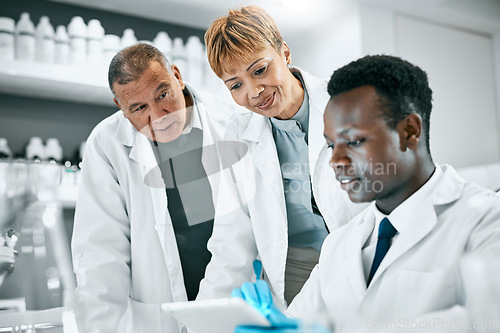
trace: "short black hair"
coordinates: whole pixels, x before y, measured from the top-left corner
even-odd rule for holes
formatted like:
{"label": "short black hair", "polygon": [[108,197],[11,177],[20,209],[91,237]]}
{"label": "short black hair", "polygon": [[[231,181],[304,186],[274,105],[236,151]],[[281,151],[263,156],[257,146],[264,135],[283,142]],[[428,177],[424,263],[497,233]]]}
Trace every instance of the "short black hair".
{"label": "short black hair", "polygon": [[108,83],[111,90],[114,94],[113,84],[116,83],[123,85],[138,80],[139,78],[149,66],[152,62],[156,61],[165,66],[169,71],[168,61],[164,54],[154,46],[146,43],[139,43],[123,49],[116,54],[111,61],[108,72]]}
{"label": "short black hair", "polygon": [[429,86],[427,74],[420,68],[398,57],[386,55],[368,55],[350,63],[335,71],[330,78],[328,85],[328,93],[332,98],[342,93],[361,86],[373,86],[380,97],[383,105],[384,118],[390,128],[396,128],[398,123],[411,113],[416,113],[420,115],[423,122],[424,136],[428,151],[430,155],[429,139],[430,117],[432,106],[432,91]]}

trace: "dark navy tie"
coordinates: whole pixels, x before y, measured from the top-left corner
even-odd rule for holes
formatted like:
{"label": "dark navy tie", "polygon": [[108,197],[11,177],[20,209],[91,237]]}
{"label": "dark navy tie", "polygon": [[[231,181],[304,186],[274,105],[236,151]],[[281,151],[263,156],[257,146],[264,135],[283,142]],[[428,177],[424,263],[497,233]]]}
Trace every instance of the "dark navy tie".
{"label": "dark navy tie", "polygon": [[368,280],[367,285],[369,285],[379,266],[389,249],[391,245],[391,239],[396,235],[397,231],[392,225],[388,219],[384,218],[381,222],[379,226],[378,239],[376,247],[376,250],[373,262],[371,268]]}

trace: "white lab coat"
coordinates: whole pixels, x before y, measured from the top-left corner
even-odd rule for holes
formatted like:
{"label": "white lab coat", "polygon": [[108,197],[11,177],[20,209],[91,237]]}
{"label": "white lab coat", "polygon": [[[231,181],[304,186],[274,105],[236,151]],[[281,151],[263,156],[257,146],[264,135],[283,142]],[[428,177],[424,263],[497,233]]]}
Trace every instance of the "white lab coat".
{"label": "white lab coat", "polygon": [[367,289],[361,251],[374,229],[373,209],[363,211],[347,225],[336,230],[327,237],[322,248],[319,262],[301,291],[287,310],[287,314],[293,317],[319,321],[331,329],[335,326],[335,332],[372,331],[377,327],[383,328],[382,323],[392,322],[393,326],[386,325],[385,327],[399,328],[408,332],[411,320],[431,321],[434,325],[436,318],[450,325],[468,320],[464,306],[465,294],[458,268],[461,259],[467,254],[500,257],[500,199],[493,192],[464,181],[451,166],[444,166],[442,175],[431,194],[411,216],[404,233],[399,234],[379,267]]}
{"label": "white lab coat", "polygon": [[[235,182],[237,185],[233,192],[221,191],[220,203],[227,207],[218,207],[219,212],[215,219],[213,234],[207,245],[212,254],[212,259],[207,268],[205,276],[200,285],[200,291],[197,299],[205,299],[229,296],[233,288],[239,287],[243,282],[251,280],[253,276],[252,264],[258,255],[262,262],[264,271],[274,295],[281,306],[286,306],[284,298],[284,280],[288,243],[288,231],[286,207],[280,165],[269,119],[256,113],[248,113],[239,116],[230,123],[225,140],[243,142],[248,148],[248,154],[239,162],[232,166],[234,174],[229,177],[228,184]],[[309,154],[309,164],[314,196],[330,231],[348,222],[355,214],[363,209],[365,205],[353,204],[337,183],[333,172],[328,165],[329,155],[323,135],[323,113],[329,99],[326,82],[318,79],[300,70],[307,89],[310,107],[308,140]],[[238,197],[244,205],[231,201]],[[221,211],[233,211],[224,216]]]}
{"label": "white lab coat", "polygon": [[[164,184],[149,140],[135,129],[123,115],[121,110],[99,123],[87,140],[83,164],[81,181],[77,203],[72,244],[73,262],[78,284],[76,294],[79,305],[77,317],[84,326],[83,332],[179,332],[184,329],[173,319],[160,311],[160,303],[187,300],[180,261],[173,228],[167,208],[166,189],[161,186],[149,186],[145,184],[145,175],[149,177],[146,182]],[[203,129],[203,146],[207,147],[222,139],[229,118],[235,113],[244,110],[235,104],[229,104],[214,94],[197,91],[188,87],[195,97]],[[217,173],[207,171],[213,194],[213,198],[217,198]],[[213,165],[213,149],[206,154],[204,149],[201,157],[205,168],[207,160]]]}

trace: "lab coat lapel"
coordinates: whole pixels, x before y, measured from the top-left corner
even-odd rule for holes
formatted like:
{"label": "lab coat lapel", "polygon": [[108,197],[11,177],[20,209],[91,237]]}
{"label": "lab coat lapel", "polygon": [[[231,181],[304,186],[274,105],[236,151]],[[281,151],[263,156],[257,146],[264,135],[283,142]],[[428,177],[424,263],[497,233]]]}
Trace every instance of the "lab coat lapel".
{"label": "lab coat lapel", "polygon": [[269,119],[263,116],[254,113],[251,117],[248,125],[243,135],[243,139],[255,143],[255,147],[251,151],[251,155],[253,163],[258,170],[266,180],[273,192],[278,204],[278,206],[284,217],[286,217],[286,212],[282,178],[280,165]]}
{"label": "lab coat lapel", "polygon": [[310,174],[313,175],[318,158],[322,149],[325,144],[325,141],[323,135],[323,114],[329,99],[329,96],[327,92],[327,82],[312,76],[308,73],[294,66],[291,70],[293,72],[299,72],[303,80],[306,87],[305,88],[309,96],[309,127],[308,132],[309,160]]}
{"label": "lab coat lapel", "polygon": [[[159,172],[158,164],[149,140],[146,136],[136,130],[129,121],[124,116],[120,121],[119,125],[115,134],[115,138],[126,146],[131,147],[129,158],[141,165],[141,170],[143,178],[147,184],[152,184],[156,185],[155,187],[165,187],[160,173]],[[158,173],[150,173],[154,168],[158,169]],[[148,179],[145,179],[147,175]]]}
{"label": "lab coat lapel", "polygon": [[[157,232],[158,237],[162,248],[167,265],[171,264],[167,258],[176,258],[170,254],[174,251],[173,247],[166,244],[165,225],[171,225],[169,216],[167,214],[167,199],[165,190],[165,186],[150,140],[144,135],[136,130],[126,118],[122,118],[115,137],[126,146],[132,146],[128,157],[139,164],[145,186],[149,187],[150,198],[154,212],[155,221],[144,221],[151,223]],[[174,295],[177,297],[183,298],[183,295]]]}
{"label": "lab coat lapel", "polygon": [[392,245],[382,261],[373,278],[368,289],[376,283],[385,270],[399,258],[421,241],[425,236],[429,234],[436,225],[437,221],[437,217],[433,205],[432,198],[428,198],[420,207],[419,212],[417,212],[412,216],[411,221],[406,228],[403,233],[400,234],[397,239]]}
{"label": "lab coat lapel", "polygon": [[197,105],[199,115],[202,125],[203,130],[202,131],[203,135],[202,140],[202,164],[210,184],[215,207],[217,207],[218,191],[221,166],[217,144],[214,139],[214,132],[213,134],[210,121],[206,115],[205,105],[199,102]]}
{"label": "lab coat lapel", "polygon": [[[371,209],[368,209],[362,213],[351,222],[349,223],[358,223],[353,229],[349,236],[348,247],[346,250],[346,265],[345,270],[355,294],[360,301],[364,296],[366,291],[366,283],[362,259],[362,250],[364,245],[370,236],[374,228],[374,217]],[[337,268],[342,270],[342,267]]]}
{"label": "lab coat lapel", "polygon": [[140,164],[141,166],[142,175],[146,185],[155,188],[160,188],[165,189],[165,185],[162,177],[161,172],[150,141],[146,136],[141,133],[137,133],[134,144],[129,155],[130,158]]}
{"label": "lab coat lapel", "polygon": [[309,85],[308,75],[303,72],[303,76],[309,96],[310,109],[309,112],[309,129],[308,133],[309,159],[310,174],[313,175],[316,164],[317,164],[318,158],[322,149],[325,145],[325,140],[323,134],[323,114],[328,100],[326,92],[326,87],[321,86],[318,84],[313,84]]}
{"label": "lab coat lapel", "polygon": [[[436,210],[437,206],[448,204],[456,200],[461,196],[464,185],[464,180],[460,178],[452,167],[445,165],[442,168],[443,172],[433,190],[431,195],[420,205],[419,211],[412,215],[412,220],[392,245],[381,263],[370,284],[370,287],[374,285],[386,269],[417,244],[434,229],[438,221]],[[437,169],[440,166],[436,165]]]}

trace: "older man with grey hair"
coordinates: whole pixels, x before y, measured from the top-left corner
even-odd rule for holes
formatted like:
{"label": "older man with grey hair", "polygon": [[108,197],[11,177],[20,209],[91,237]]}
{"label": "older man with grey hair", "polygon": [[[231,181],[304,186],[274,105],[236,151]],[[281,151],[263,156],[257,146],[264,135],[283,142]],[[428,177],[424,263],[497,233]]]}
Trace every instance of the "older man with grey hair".
{"label": "older man with grey hair", "polygon": [[197,90],[184,82],[178,68],[170,64],[160,51],[148,44],[136,44],[119,52],[110,64],[108,77],[115,103],[121,109],[98,124],[88,138],[83,161],[82,176],[76,208],[72,246],[74,267],[77,279],[77,319],[82,332],[179,332],[183,329],[176,321],[161,312],[160,303],[192,300],[197,296],[199,285],[211,256],[206,244],[212,232],[219,166],[218,145],[223,138],[226,124],[231,116],[240,112],[236,104],[231,104],[219,96]]}

